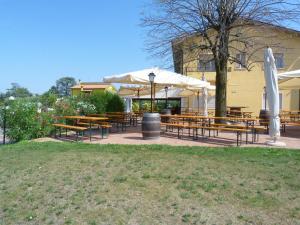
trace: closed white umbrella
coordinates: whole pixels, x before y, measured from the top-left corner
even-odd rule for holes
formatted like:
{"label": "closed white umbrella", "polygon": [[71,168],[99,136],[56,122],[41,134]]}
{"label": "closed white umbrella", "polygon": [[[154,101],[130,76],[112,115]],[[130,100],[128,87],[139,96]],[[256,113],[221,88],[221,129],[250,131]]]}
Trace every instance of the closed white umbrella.
{"label": "closed white umbrella", "polygon": [[[208,91],[215,90],[215,86],[211,85],[208,86],[208,87],[197,89],[199,88],[189,87],[188,87],[182,90],[179,95],[182,97],[197,96],[198,112],[200,112],[200,89],[202,89],[202,96],[201,107],[203,111],[204,112],[202,112],[204,116],[208,116],[208,95],[209,95]],[[205,79],[205,78],[206,77],[202,78]]]}
{"label": "closed white umbrella", "polygon": [[132,98],[130,97],[126,97],[125,100],[125,112],[128,113],[132,112]]}
{"label": "closed white umbrella", "polygon": [[266,84],[267,99],[269,107],[270,114],[269,123],[269,134],[272,139],[272,141],[267,142],[267,144],[277,146],[285,146],[285,144],[281,142],[277,141],[280,136],[280,119],[279,115],[280,111],[279,107],[280,103],[279,100],[279,96],[278,79],[276,66],[275,61],[272,50],[271,48],[267,48],[265,51],[264,56],[264,72]]}
{"label": "closed white umbrella", "polygon": [[[202,94],[203,98],[202,103],[203,114],[204,116],[208,116],[208,88],[204,87],[203,89],[202,87]],[[207,81],[203,73],[202,80],[203,81]]]}

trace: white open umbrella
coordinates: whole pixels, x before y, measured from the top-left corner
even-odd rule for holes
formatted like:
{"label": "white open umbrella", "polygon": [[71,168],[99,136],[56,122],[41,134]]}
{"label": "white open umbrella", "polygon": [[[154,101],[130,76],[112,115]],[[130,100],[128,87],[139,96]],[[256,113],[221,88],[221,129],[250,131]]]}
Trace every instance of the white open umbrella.
{"label": "white open umbrella", "polygon": [[285,90],[300,89],[300,70],[294,70],[296,71],[291,71],[279,74],[278,75],[279,83],[279,87],[281,90]]}
{"label": "white open umbrella", "polygon": [[293,78],[300,78],[300,70],[294,70],[296,71],[291,71],[283,73],[278,74],[278,79],[282,79]]}
{"label": "white open umbrella", "polygon": [[156,76],[155,77],[154,83],[158,85],[171,86],[182,87],[186,87],[188,86],[198,88],[209,87],[211,83],[194,78],[186,76],[176,73],[170,71],[164,70],[157,68],[154,68],[150,69],[146,69],[138,71],[126,73],[125,74],[115,75],[102,78],[104,82],[114,83],[135,84],[149,84],[149,77],[148,75],[153,72]]}
{"label": "white open umbrella", "polygon": [[281,146],[285,146],[285,144],[281,142],[278,142],[278,138],[280,137],[280,119],[279,115],[280,111],[279,106],[280,105],[279,98],[279,93],[278,82],[277,71],[275,63],[275,59],[271,48],[267,48],[265,51],[264,56],[264,72],[266,84],[267,99],[269,107],[270,114],[269,123],[269,135],[271,136],[272,140],[272,141],[266,143],[270,145]]}

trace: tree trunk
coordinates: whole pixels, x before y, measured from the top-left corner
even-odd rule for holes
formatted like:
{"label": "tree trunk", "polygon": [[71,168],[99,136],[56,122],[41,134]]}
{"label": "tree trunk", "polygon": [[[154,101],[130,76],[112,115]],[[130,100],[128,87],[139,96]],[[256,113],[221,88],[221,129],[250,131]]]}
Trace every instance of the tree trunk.
{"label": "tree trunk", "polygon": [[216,66],[216,90],[215,109],[216,109],[215,114],[216,117],[226,117],[227,105],[227,60],[223,59],[220,59]]}

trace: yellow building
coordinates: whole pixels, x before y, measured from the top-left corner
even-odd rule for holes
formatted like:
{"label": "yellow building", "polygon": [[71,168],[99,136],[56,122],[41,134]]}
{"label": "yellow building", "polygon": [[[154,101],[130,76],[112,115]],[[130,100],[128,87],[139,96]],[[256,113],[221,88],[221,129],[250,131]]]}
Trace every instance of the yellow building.
{"label": "yellow building", "polygon": [[113,85],[109,83],[95,82],[82,82],[76,85],[71,88],[71,92],[73,96],[76,96],[80,94],[84,94],[99,93],[106,91],[115,92],[115,89]]}
{"label": "yellow building", "polygon": [[[254,117],[258,115],[260,110],[264,108],[264,89],[265,85],[263,63],[263,49],[256,53],[259,59],[253,63],[253,66],[250,71],[244,68],[240,64],[234,63],[228,63],[227,86],[227,106],[243,106],[248,107],[243,110],[253,112]],[[298,31],[282,27],[267,25],[254,28],[250,31],[252,35],[256,35],[260,37],[260,42],[267,46],[277,46],[272,47],[278,71],[278,73],[300,69],[300,31]],[[215,69],[213,60],[208,62],[206,59],[213,56],[209,53],[202,53],[195,57],[192,46],[204,40],[199,36],[196,35],[182,39],[174,40],[172,44],[173,50],[174,67],[176,72],[189,76],[201,79],[203,74],[210,83],[215,84]],[[280,90],[281,109],[291,111],[300,109],[300,88],[293,90]],[[195,110],[195,97],[190,97],[183,107]],[[246,61],[247,54],[240,54],[236,56],[242,61]],[[210,108],[214,107],[214,98],[211,98],[209,104]]]}

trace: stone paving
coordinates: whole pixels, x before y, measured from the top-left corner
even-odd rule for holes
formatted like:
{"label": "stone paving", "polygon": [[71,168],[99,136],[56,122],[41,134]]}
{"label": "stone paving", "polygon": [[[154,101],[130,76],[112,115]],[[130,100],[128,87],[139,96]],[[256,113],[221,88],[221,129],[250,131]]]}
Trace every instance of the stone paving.
{"label": "stone paving", "polygon": [[[177,133],[175,132],[172,134],[162,134],[160,138],[156,140],[143,140],[141,130],[141,126],[136,127],[130,127],[126,129],[126,131],[121,132],[120,129],[118,133],[114,128],[107,139],[102,139],[100,136],[98,131],[94,131],[93,137],[91,143],[87,133],[83,141],[87,143],[104,144],[130,144],[134,145],[153,144],[162,144],[182,146],[206,146],[215,147],[232,146],[236,146],[236,133],[220,132],[218,137],[199,137],[198,140],[194,140],[186,134],[180,139],[177,138]],[[280,141],[285,143],[287,148],[300,149],[300,127],[287,127],[286,132],[282,134]],[[243,142],[242,147],[267,147],[266,142],[271,138],[266,134],[259,134],[259,141],[254,144],[248,143],[247,145],[245,142],[245,135],[243,135]],[[71,140],[73,139],[62,137],[64,138],[58,138],[61,140]],[[251,140],[251,133],[249,136],[249,140]]]}

